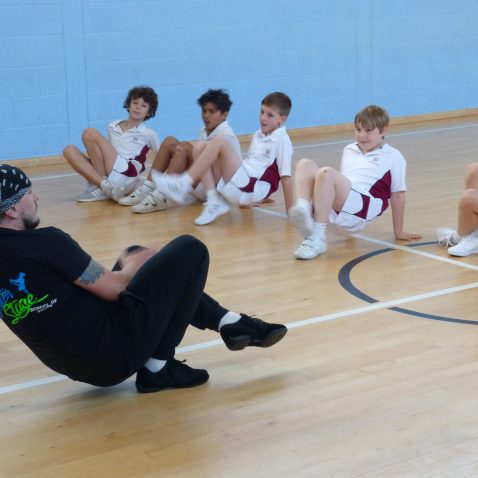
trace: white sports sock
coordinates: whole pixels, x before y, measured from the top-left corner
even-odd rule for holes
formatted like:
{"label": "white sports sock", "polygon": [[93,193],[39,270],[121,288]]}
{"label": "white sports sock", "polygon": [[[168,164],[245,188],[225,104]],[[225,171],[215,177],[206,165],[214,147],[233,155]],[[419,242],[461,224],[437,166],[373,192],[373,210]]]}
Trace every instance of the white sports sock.
{"label": "white sports sock", "polygon": [[153,358],[151,356],[144,365],[150,372],[155,373],[159,372],[165,365],[166,364],[166,360],[162,360]]}
{"label": "white sports sock", "polygon": [[462,237],[455,231],[454,233],[453,231],[451,238],[450,238],[452,243],[456,245],[457,244],[461,241]]}
{"label": "white sports sock", "polygon": [[213,203],[217,203],[221,201],[221,197],[217,191],[216,189],[211,189],[206,192],[206,200],[209,202]]}
{"label": "white sports sock", "polygon": [[238,314],[234,312],[230,311],[228,311],[221,319],[219,323],[218,330],[219,328],[219,332],[223,326],[226,325],[238,322],[241,318],[242,317]]}
{"label": "white sports sock", "polygon": [[321,223],[314,221],[314,230],[313,234],[318,236],[324,239],[326,238],[327,223]]}
{"label": "white sports sock", "polygon": [[305,208],[310,214],[312,210],[312,208],[311,204],[308,200],[299,198],[299,199],[296,200],[296,206],[299,207]]}

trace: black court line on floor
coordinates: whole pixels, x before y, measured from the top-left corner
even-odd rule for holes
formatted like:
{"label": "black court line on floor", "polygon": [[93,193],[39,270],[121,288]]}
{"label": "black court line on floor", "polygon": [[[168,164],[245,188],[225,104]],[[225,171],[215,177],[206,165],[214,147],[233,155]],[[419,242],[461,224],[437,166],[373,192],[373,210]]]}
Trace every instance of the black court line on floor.
{"label": "black court line on floor", "polygon": [[[396,251],[394,248],[385,248],[360,256],[345,264],[340,270],[338,274],[338,278],[339,282],[346,291],[358,298],[369,303],[378,303],[380,301],[364,293],[353,284],[350,277],[352,271],[356,266],[370,258],[389,252]],[[409,309],[398,307],[391,307],[387,309],[397,312],[428,319],[469,325],[478,325],[478,321],[467,320],[424,313]],[[426,246],[436,244],[433,240],[432,242],[427,242],[410,244],[405,247],[415,247]]]}

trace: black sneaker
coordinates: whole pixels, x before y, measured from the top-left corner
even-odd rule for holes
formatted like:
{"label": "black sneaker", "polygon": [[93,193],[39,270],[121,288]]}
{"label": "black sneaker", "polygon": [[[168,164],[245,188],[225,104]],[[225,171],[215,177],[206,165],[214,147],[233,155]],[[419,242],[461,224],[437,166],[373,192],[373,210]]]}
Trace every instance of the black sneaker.
{"label": "black sneaker", "polygon": [[229,349],[235,351],[244,349],[246,346],[269,347],[277,343],[284,337],[287,332],[287,326],[280,324],[271,324],[254,317],[248,316],[244,314],[240,314],[242,318],[237,322],[221,327],[220,334],[224,342]]}
{"label": "black sneaker", "polygon": [[138,391],[142,393],[149,393],[172,388],[187,388],[197,386],[203,384],[209,379],[209,375],[207,371],[203,369],[195,369],[190,367],[184,363],[173,358],[166,361],[165,366],[158,372],[154,373],[143,367],[137,372],[135,385]]}

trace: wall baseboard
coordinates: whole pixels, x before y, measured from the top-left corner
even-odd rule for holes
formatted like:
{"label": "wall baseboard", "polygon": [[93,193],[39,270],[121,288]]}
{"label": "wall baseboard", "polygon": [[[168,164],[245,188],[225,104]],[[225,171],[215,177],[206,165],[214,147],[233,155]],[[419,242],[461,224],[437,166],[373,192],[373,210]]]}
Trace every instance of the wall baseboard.
{"label": "wall baseboard", "polygon": [[[391,118],[390,125],[397,125],[424,122],[429,121],[456,118],[474,116],[478,116],[478,108],[469,108],[463,109],[425,114],[404,116]],[[298,138],[307,136],[341,132],[353,131],[354,127],[352,122],[329,125],[317,126],[294,129],[289,129],[288,132],[291,138]],[[24,158],[2,161],[6,164],[14,164],[19,167],[30,167],[61,164],[67,162],[62,155],[53,155],[49,156],[28,158]],[[238,136],[240,143],[244,145],[249,145],[253,134],[247,134]],[[151,152],[147,157],[151,162],[154,156]]]}

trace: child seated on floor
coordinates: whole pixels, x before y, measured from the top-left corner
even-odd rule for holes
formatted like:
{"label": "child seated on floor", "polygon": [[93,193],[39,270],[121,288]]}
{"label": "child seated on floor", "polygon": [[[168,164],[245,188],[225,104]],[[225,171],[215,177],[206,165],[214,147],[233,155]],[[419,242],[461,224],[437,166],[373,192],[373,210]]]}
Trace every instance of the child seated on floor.
{"label": "child seated on floor", "polygon": [[122,106],[128,111],[128,118],[111,122],[107,127],[109,140],[104,137],[99,131],[93,128],[84,129],[82,140],[86,150],[86,155],[74,145],[68,145],[63,152],[64,156],[74,170],[84,177],[88,182],[87,190],[75,197],[78,202],[88,202],[104,200],[109,198],[117,201],[123,196],[134,189],[140,173],[145,169],[146,155],[151,148],[155,153],[159,149],[160,141],[156,132],[146,126],[145,121],[155,116],[158,104],[158,98],[156,93],[152,88],[145,86],[131,88]]}
{"label": "child seated on floor", "polygon": [[296,259],[312,259],[327,251],[326,232],[328,224],[333,225],[336,231],[349,234],[359,231],[385,211],[390,202],[392,210],[393,228],[396,239],[409,241],[422,238],[419,234],[407,233],[403,229],[406,187],[406,162],[399,151],[384,142],[389,123],[388,113],[379,106],[372,105],[364,108],[356,115],[354,120],[356,141],[345,147],[339,171],[329,167],[320,168],[311,159],[302,159],[297,164],[294,177],[296,201],[289,214],[290,221],[299,231],[304,239],[294,253]]}
{"label": "child seated on floor", "polygon": [[291,142],[284,125],[291,108],[291,100],[286,94],[279,92],[268,94],[262,101],[259,114],[260,129],[254,133],[247,158],[243,161],[239,151],[224,137],[217,137],[208,142],[199,142],[193,146],[193,164],[187,171],[180,175],[153,173],[152,178],[158,188],[170,199],[180,204],[186,204],[193,187],[198,181],[202,182],[206,190],[206,201],[201,214],[195,221],[195,225],[207,225],[231,210],[228,202],[240,205],[249,205],[263,201],[276,191],[281,182],[284,194],[286,211],[288,211],[292,203],[291,166],[293,150]]}

